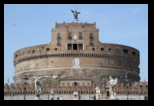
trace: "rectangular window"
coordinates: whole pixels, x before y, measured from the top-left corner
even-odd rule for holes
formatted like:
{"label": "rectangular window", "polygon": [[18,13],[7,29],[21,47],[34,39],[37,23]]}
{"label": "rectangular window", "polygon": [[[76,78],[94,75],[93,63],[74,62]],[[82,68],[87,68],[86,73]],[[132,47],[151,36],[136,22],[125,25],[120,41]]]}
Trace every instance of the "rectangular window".
{"label": "rectangular window", "polygon": [[67,44],[67,50],[83,50],[83,44],[80,44],[75,43],[71,44]]}
{"label": "rectangular window", "polygon": [[72,50],[72,44],[68,44],[67,47],[68,50]]}
{"label": "rectangular window", "polygon": [[60,34],[61,33],[57,33],[57,39],[61,39]]}
{"label": "rectangular window", "polygon": [[81,41],[82,37],[82,33],[79,33],[79,38]]}
{"label": "rectangular window", "polygon": [[93,46],[94,45],[91,39],[90,41],[90,46]]}
{"label": "rectangular window", "polygon": [[68,39],[72,39],[71,33],[68,33]]}
{"label": "rectangular window", "polygon": [[73,44],[73,50],[77,50],[77,44]]}
{"label": "rectangular window", "polygon": [[83,50],[83,44],[79,44],[79,50]]}
{"label": "rectangular window", "polygon": [[93,39],[93,33],[89,33],[89,38],[92,39]]}
{"label": "rectangular window", "polygon": [[57,46],[61,46],[61,44],[60,40],[57,40]]}

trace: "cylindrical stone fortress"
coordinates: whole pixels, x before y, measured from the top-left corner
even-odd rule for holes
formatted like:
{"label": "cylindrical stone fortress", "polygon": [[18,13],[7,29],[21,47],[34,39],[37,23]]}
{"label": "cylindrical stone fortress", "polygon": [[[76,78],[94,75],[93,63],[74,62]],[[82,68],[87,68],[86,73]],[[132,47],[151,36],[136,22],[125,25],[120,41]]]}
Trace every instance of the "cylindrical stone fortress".
{"label": "cylindrical stone fortress", "polygon": [[[96,24],[84,23],[56,23],[55,27],[52,31],[52,41],[48,44],[33,46],[25,48],[19,50],[14,53],[14,61],[15,71],[14,82],[15,84],[24,82],[20,79],[24,75],[30,75],[30,77],[42,75],[41,76],[47,75],[45,76],[54,75],[59,75],[62,77],[74,76],[78,75],[85,76],[90,78],[97,83],[104,82],[109,76],[118,77],[119,81],[124,81],[124,77],[126,73],[129,75],[132,82],[140,80],[139,73],[140,73],[139,64],[140,64],[139,55],[140,55],[138,50],[132,47],[116,44],[100,43],[98,33],[100,31],[96,28]],[[33,81],[29,80],[29,84]]]}

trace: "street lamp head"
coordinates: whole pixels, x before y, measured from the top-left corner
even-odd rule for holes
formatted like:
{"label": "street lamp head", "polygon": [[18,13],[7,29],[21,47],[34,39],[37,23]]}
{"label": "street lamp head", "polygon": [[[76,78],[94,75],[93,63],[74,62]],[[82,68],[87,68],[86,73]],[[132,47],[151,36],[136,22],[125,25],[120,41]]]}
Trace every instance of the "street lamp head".
{"label": "street lamp head", "polygon": [[128,78],[125,78],[125,83],[128,83]]}
{"label": "street lamp head", "polygon": [[125,79],[125,83],[128,83],[129,81],[129,77],[128,77],[126,72]]}

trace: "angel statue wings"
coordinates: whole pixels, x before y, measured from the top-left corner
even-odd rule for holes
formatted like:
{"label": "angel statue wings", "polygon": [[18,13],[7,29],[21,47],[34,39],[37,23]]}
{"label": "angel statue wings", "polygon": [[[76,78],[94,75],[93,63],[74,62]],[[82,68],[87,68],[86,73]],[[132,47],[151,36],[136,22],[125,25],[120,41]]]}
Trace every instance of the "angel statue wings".
{"label": "angel statue wings", "polygon": [[111,75],[110,77],[109,75],[109,81],[108,79],[107,84],[110,90],[111,96],[115,96],[116,95],[115,86],[117,82],[117,76],[114,80]]}
{"label": "angel statue wings", "polygon": [[78,14],[79,14],[81,13],[76,11],[78,10],[73,11],[73,10],[70,11],[73,13],[74,17],[74,21],[78,21]]}
{"label": "angel statue wings", "polygon": [[42,76],[40,77],[33,77],[35,86],[36,96],[39,96],[41,93],[41,85],[40,80],[44,78],[50,78],[52,76]]}

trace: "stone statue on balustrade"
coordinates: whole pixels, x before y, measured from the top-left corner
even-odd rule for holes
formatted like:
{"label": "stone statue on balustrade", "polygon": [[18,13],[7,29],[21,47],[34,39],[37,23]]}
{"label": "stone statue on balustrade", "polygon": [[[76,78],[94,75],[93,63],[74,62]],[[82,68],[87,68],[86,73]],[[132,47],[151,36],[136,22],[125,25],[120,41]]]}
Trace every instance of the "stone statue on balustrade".
{"label": "stone statue on balustrade", "polygon": [[100,100],[101,93],[100,92],[100,88],[98,87],[94,88],[96,89],[96,93],[95,97],[96,95],[96,100]]}
{"label": "stone statue on balustrade", "polygon": [[110,77],[109,75],[109,80],[107,82],[107,88],[109,88],[109,96],[110,94],[109,99],[116,99],[116,93],[115,86],[117,82],[117,76],[114,80],[111,75]]}
{"label": "stone statue on balustrade", "polygon": [[33,77],[35,86],[35,91],[36,93],[35,100],[40,100],[41,89],[41,85],[40,80],[44,78],[50,78],[52,76],[42,76],[40,77]]}
{"label": "stone statue on balustrade", "polygon": [[54,92],[51,88],[50,95],[50,99],[48,100],[54,100]]}

